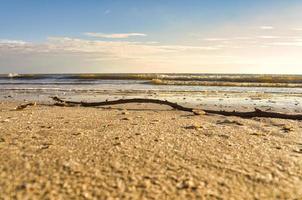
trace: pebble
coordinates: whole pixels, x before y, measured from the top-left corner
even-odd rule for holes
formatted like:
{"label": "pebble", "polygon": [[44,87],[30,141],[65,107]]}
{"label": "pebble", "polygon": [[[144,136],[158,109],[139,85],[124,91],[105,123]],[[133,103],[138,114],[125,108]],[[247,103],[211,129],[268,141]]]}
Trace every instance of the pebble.
{"label": "pebble", "polygon": [[202,110],[193,110],[194,114],[197,115],[206,115],[206,112]]}

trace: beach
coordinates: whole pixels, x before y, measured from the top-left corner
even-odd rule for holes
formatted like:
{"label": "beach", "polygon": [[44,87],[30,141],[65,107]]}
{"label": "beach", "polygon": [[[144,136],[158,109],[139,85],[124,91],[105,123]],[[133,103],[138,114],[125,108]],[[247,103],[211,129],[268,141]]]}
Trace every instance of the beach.
{"label": "beach", "polygon": [[39,104],[17,111],[15,107],[25,102],[16,99],[8,100],[1,100],[0,111],[0,199],[162,199],[300,199],[302,195],[302,140],[301,135],[302,123],[299,121],[263,118],[244,119],[236,117],[228,117],[216,115],[194,115],[187,112],[177,111],[165,106],[150,104],[137,104],[119,105],[101,108],[61,107]]}
{"label": "beach", "polygon": [[[164,100],[198,110],[205,110],[249,112],[259,109],[263,111],[290,114],[302,114],[302,101],[301,88],[291,87],[251,87],[240,83],[242,77],[254,84],[270,82],[267,77],[251,75],[167,75],[163,74],[107,75],[84,75],[27,75],[10,78],[2,76],[0,83],[0,199],[189,199],[300,199],[302,195],[302,122],[297,120],[277,119],[256,117],[247,119],[231,116],[215,115],[201,112],[199,116],[189,112],[174,110],[170,106],[148,103],[134,103],[95,107],[82,107],[76,106],[68,107],[64,103],[56,106],[51,97],[55,96],[67,101],[96,102],[138,98]],[[164,85],[150,84],[150,76],[170,81],[190,81],[183,85]],[[277,76],[278,82],[299,84],[302,76]],[[191,80],[201,83],[212,80],[222,86],[205,86],[191,85]],[[236,86],[225,86],[220,80],[233,82]],[[30,105],[20,109],[20,105]]]}

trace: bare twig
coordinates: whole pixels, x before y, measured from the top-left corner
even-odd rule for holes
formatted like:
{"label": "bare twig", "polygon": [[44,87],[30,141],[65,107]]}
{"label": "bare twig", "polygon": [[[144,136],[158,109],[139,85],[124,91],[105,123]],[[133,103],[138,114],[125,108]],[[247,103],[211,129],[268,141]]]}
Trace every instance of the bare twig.
{"label": "bare twig", "polygon": [[94,102],[86,102],[66,101],[61,99],[57,97],[52,97],[53,100],[57,102],[55,105],[60,106],[77,106],[75,105],[86,107],[91,107],[104,106],[121,104],[134,103],[151,103],[165,105],[172,107],[174,109],[193,113],[197,115],[206,114],[214,114],[226,116],[235,116],[243,118],[252,118],[256,117],[269,118],[288,119],[297,120],[302,120],[302,115],[300,114],[295,115],[293,114],[286,114],[274,112],[271,112],[263,111],[259,109],[255,109],[255,111],[249,112],[239,112],[235,111],[231,112],[227,111],[207,110],[200,110],[192,108],[182,106],[178,104],[168,101],[164,100],[152,99],[139,98],[129,99],[121,99],[112,101]]}

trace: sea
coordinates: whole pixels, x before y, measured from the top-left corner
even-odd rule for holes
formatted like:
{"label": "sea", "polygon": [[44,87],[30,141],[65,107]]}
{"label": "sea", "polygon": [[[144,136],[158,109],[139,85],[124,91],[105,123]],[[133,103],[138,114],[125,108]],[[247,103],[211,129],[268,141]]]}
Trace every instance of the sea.
{"label": "sea", "polygon": [[83,101],[93,101],[132,97],[157,98],[171,100],[181,103],[194,105],[216,107],[220,109],[231,109],[239,104],[244,108],[250,109],[253,107],[272,107],[278,110],[288,110],[302,113],[302,75],[268,75],[246,74],[180,74],[166,73],[112,74],[19,74],[13,73],[0,75],[0,100],[6,100],[12,98],[17,98],[25,101],[27,100],[44,101],[52,96],[62,96],[68,99],[75,99]]}
{"label": "sea", "polygon": [[0,77],[0,90],[35,90],[78,91],[85,91],[122,90],[129,91],[133,90],[138,91],[205,91],[248,92],[279,93],[302,93],[302,75],[265,75],[233,74],[20,74],[2,74]]}

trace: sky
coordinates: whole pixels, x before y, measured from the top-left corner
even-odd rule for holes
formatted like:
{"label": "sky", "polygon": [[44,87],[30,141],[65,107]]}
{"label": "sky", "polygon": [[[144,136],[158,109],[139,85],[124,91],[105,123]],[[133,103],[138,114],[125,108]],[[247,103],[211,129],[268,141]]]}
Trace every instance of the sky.
{"label": "sky", "polygon": [[0,73],[161,73],[229,73],[302,74],[302,0],[172,0],[54,0],[50,1],[42,0],[0,0]]}

